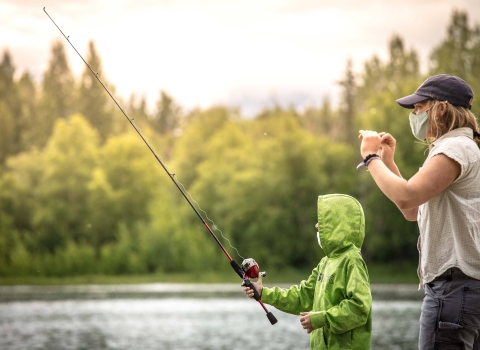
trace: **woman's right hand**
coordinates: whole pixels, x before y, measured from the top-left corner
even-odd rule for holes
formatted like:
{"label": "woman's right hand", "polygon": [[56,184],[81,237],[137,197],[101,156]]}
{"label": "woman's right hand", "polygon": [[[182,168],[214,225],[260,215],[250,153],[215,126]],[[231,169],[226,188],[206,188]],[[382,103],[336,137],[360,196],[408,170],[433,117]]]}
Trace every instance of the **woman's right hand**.
{"label": "woman's right hand", "polygon": [[384,163],[388,164],[394,162],[394,156],[396,144],[396,141],[391,134],[383,132],[382,132],[378,134],[380,135],[381,141],[380,148],[378,154]]}
{"label": "woman's right hand", "polygon": [[[263,287],[262,278],[262,274],[259,274],[258,278],[256,282],[251,282],[254,288],[255,288],[261,298]],[[243,288],[245,292],[248,297],[253,299],[254,297],[254,292],[251,288],[247,287],[243,287]],[[244,282],[242,282],[242,285],[244,285]]]}

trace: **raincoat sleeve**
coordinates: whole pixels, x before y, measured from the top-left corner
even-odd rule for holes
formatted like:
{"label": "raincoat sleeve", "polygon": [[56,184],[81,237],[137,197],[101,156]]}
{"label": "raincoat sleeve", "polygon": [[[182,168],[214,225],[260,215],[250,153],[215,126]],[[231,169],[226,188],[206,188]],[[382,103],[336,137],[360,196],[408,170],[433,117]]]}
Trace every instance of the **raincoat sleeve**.
{"label": "raincoat sleeve", "polygon": [[367,269],[365,263],[362,259],[358,259],[350,263],[347,268],[345,282],[345,297],[336,305],[326,310],[310,313],[310,317],[313,329],[317,329],[323,327],[336,334],[340,334],[357,327],[364,325],[367,321],[371,310],[372,300]]}
{"label": "raincoat sleeve", "polygon": [[277,287],[271,288],[264,287],[262,290],[262,294],[261,299],[263,302],[273,306],[278,309],[284,312],[297,315],[301,312],[305,311],[309,311],[312,309],[318,272],[318,266],[312,272],[308,279],[303,281],[298,285],[291,286],[289,289],[285,289]]}

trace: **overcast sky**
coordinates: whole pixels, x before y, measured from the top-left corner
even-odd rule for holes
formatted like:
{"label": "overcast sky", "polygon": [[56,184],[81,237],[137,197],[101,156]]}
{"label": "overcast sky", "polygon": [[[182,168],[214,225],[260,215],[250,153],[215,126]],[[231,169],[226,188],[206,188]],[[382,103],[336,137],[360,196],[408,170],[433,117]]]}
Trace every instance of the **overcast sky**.
{"label": "overcast sky", "polygon": [[[475,0],[247,0],[0,0],[0,51],[9,50],[18,74],[28,70],[39,82],[48,64],[52,42],[62,36],[43,11],[43,6],[84,57],[89,39],[93,40],[102,59],[103,67],[99,77],[117,86],[117,97],[126,98],[132,93],[145,96],[151,106],[157,100],[160,90],[165,90],[186,110],[198,106],[204,108],[217,104],[240,107],[247,116],[275,103],[300,107],[308,105],[319,105],[325,96],[329,96],[334,102],[338,100],[338,80],[342,78],[347,60],[351,57],[356,71],[360,71],[364,61],[375,55],[386,58],[388,42],[394,34],[401,35],[408,49],[417,49],[424,67],[431,49],[444,40],[453,9],[468,10],[471,25],[480,23],[480,0]],[[85,65],[63,38],[73,71],[78,77]]]}

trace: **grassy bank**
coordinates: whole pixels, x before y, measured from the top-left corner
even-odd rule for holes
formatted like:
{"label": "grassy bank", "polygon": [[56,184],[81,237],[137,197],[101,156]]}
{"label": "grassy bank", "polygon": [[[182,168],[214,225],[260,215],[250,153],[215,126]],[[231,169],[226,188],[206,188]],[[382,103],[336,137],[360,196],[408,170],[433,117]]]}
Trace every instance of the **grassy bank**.
{"label": "grassy bank", "polygon": [[[202,274],[162,274],[107,276],[95,275],[75,276],[62,278],[56,277],[42,277],[38,276],[24,277],[0,277],[0,285],[60,285],[83,284],[130,284],[153,283],[238,283],[241,281],[233,271],[230,273],[221,272],[221,274],[210,272]],[[418,278],[416,272],[416,265],[386,265],[370,264],[368,266],[371,283],[418,283]],[[282,271],[270,271],[265,279],[265,283],[270,285],[273,283],[289,283],[296,284],[309,276],[311,270],[300,271],[298,270],[289,269]]]}

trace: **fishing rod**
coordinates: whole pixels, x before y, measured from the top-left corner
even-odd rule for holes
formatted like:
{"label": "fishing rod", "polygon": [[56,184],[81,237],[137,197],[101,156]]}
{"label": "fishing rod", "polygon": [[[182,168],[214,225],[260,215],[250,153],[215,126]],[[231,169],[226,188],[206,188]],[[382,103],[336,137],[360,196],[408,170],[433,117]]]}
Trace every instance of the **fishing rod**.
{"label": "fishing rod", "polygon": [[272,325],[276,324],[277,320],[272,313],[268,311],[263,302],[261,301],[260,296],[252,284],[249,278],[257,278],[261,273],[264,277],[266,272],[259,272],[259,266],[253,258],[244,259],[241,266],[233,259],[209,226],[192,202],[188,197],[182,187],[184,186],[175,179],[175,174],[170,172],[164,163],[144,136],[134,122],[134,119],[128,116],[127,112],[123,109],[115,98],[106,86],[98,76],[98,72],[95,72],[92,68],[69,40],[69,36],[66,36],[43,6],[43,10],[60,32],[64,38],[65,38],[108,94],[138,134],[157,160],[186,200],[225,255],[228,259],[232,268],[243,281],[243,285],[250,288],[254,291],[254,298],[262,307],[266,313],[268,319]]}

